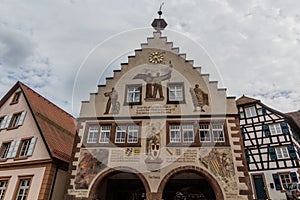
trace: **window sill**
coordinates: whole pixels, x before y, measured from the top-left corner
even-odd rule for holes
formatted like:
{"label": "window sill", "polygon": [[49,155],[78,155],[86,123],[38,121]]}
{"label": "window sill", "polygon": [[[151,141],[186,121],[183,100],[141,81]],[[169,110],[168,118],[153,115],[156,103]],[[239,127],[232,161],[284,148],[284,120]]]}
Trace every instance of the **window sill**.
{"label": "window sill", "polygon": [[15,157],[14,160],[15,161],[21,160],[25,160],[28,159],[29,156],[23,156],[19,157]]}
{"label": "window sill", "polygon": [[21,126],[17,125],[19,126],[9,127],[8,126],[7,130],[11,130],[19,128]]}
{"label": "window sill", "polygon": [[12,102],[8,105],[13,105],[18,103],[20,101],[15,101],[13,102]]}

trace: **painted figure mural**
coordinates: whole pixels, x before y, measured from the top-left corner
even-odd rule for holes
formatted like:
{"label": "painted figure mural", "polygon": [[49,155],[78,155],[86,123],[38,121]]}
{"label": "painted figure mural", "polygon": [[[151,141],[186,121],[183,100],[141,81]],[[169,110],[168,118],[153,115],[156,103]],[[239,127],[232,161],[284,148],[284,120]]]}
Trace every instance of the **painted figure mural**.
{"label": "painted figure mural", "polygon": [[118,114],[120,109],[120,103],[116,100],[118,100],[118,95],[117,91],[113,88],[112,89],[110,92],[105,92],[104,95],[105,97],[109,97],[109,98],[106,105],[106,109],[104,114],[108,114],[110,110],[111,106],[112,108],[112,113],[114,114]]}
{"label": "painted figure mural", "polygon": [[199,84],[195,84],[195,86],[194,88],[190,88],[190,93],[191,93],[194,106],[194,111],[198,111],[198,108],[200,108],[200,111],[205,112],[205,110],[203,108],[206,104],[208,107],[209,103],[208,98],[208,94],[204,92],[199,88]]}
{"label": "painted figure mural", "polygon": [[[133,77],[133,79],[141,79],[145,81],[146,83],[146,94],[145,99],[150,99],[163,100],[164,98],[161,82],[165,80],[170,80],[173,67],[171,63],[171,61],[169,61],[169,66],[166,68],[159,70],[160,72],[157,72],[158,70],[147,70],[147,73],[140,73]],[[155,77],[151,74],[156,73]]]}
{"label": "painted figure mural", "polygon": [[75,182],[75,188],[78,189],[88,189],[89,185],[93,179],[99,172],[105,168],[106,168],[108,156],[108,150],[100,149],[102,150],[92,150],[91,152],[87,150],[82,151],[81,154],[81,159],[78,166]]}

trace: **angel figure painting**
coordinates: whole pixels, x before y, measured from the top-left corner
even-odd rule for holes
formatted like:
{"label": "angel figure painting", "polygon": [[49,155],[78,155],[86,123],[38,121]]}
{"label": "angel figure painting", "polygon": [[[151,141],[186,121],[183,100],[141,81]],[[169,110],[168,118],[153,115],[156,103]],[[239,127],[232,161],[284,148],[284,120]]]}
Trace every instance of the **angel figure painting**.
{"label": "angel figure painting", "polygon": [[155,75],[153,75],[153,71],[152,70],[148,70],[147,73],[140,73],[133,77],[133,79],[141,79],[145,81],[146,83],[146,95],[145,99],[150,99],[163,100],[164,98],[161,81],[170,80],[173,68],[173,67],[170,60],[169,62],[169,66],[168,67],[161,70],[160,71],[162,72],[157,72],[157,69]]}

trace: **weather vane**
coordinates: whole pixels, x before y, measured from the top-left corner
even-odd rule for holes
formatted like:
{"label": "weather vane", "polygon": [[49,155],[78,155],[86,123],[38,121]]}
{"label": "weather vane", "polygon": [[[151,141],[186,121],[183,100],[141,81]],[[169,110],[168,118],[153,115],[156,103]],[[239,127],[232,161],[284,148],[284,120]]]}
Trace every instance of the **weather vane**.
{"label": "weather vane", "polygon": [[158,14],[159,14],[159,18],[161,18],[162,12],[162,7],[164,4],[164,2],[162,2],[159,9]]}

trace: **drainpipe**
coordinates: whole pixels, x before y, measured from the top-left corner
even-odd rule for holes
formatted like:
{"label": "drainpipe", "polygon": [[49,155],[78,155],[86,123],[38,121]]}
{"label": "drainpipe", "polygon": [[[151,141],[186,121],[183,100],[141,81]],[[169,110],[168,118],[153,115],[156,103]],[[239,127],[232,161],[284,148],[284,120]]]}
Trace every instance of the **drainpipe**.
{"label": "drainpipe", "polygon": [[51,200],[52,198],[53,193],[55,185],[57,175],[58,171],[58,167],[56,167],[55,172],[51,186],[50,192],[50,196],[49,194],[48,200]]}

